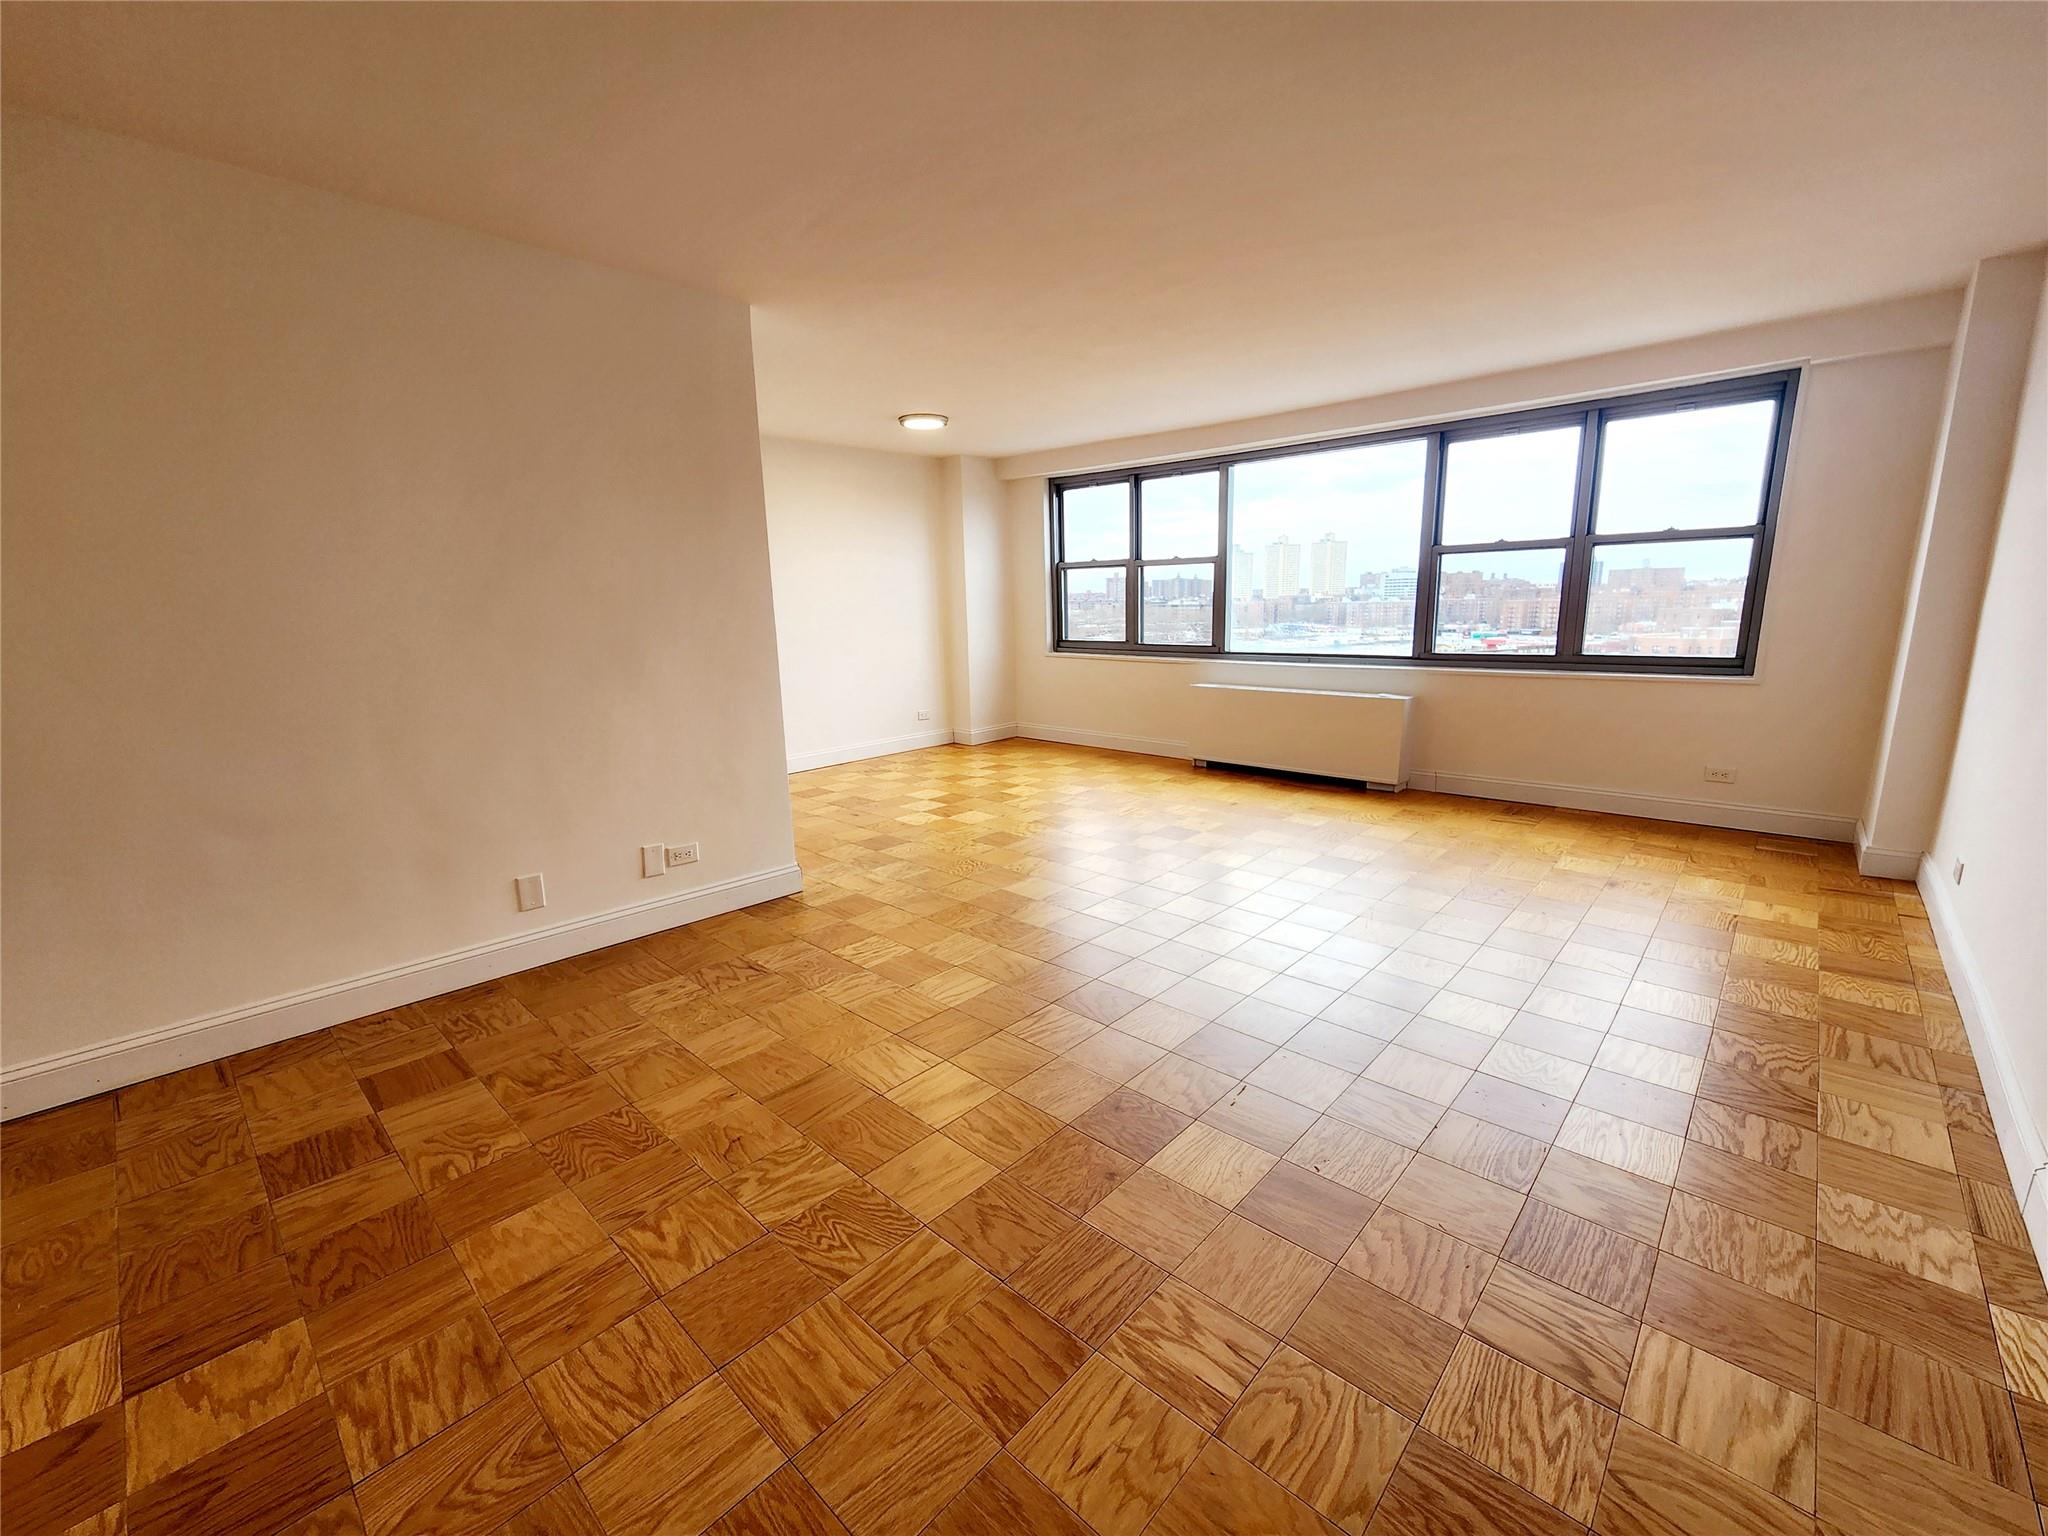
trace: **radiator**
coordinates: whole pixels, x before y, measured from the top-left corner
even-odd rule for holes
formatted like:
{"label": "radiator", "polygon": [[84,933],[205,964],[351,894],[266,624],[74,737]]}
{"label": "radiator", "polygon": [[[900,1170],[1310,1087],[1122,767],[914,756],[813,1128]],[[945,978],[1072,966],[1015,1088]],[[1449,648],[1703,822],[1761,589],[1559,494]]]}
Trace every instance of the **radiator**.
{"label": "radiator", "polygon": [[1191,684],[1192,716],[1188,744],[1196,765],[1230,764],[1361,781],[1382,788],[1401,790],[1408,779],[1407,730],[1410,701],[1409,696],[1214,683]]}

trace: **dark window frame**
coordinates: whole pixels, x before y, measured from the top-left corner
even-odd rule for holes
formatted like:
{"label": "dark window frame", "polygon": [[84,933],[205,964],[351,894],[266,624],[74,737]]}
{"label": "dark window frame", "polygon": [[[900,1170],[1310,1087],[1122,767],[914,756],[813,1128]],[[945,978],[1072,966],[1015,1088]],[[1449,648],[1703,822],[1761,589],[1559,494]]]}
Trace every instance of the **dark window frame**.
{"label": "dark window frame", "polygon": [[[1739,677],[1754,676],[1801,371],[1795,368],[1692,385],[1598,397],[1565,404],[1466,417],[1270,447],[1053,478],[1049,484],[1050,580],[1053,646],[1056,652],[1121,656],[1181,656],[1298,664]],[[1409,656],[1228,650],[1232,466],[1266,459],[1399,441],[1424,442],[1423,511],[1416,569],[1415,621]],[[1608,421],[1764,398],[1777,404],[1757,521],[1736,526],[1601,534],[1593,526]],[[1723,658],[1587,654],[1584,649],[1592,564],[1599,549],[1610,545],[1678,543],[1740,537],[1751,540],[1751,557],[1735,656]],[[1455,545],[1441,542],[1446,446],[1459,440],[1575,423],[1581,427],[1580,454],[1569,532],[1561,537]],[[1439,562],[1447,555],[1520,549],[1564,550],[1557,646],[1555,653],[1434,652]],[[1141,543],[1143,482],[1211,470],[1218,471],[1217,554],[1212,558],[1146,557]],[[1143,572],[1148,565],[1211,564],[1215,575],[1211,641],[1207,644],[1146,644],[1141,637]],[[1067,491],[1118,483],[1129,486],[1129,559],[1067,562],[1062,553],[1062,498]],[[1120,641],[1068,640],[1065,635],[1064,572],[1117,568],[1125,572],[1126,638]]]}

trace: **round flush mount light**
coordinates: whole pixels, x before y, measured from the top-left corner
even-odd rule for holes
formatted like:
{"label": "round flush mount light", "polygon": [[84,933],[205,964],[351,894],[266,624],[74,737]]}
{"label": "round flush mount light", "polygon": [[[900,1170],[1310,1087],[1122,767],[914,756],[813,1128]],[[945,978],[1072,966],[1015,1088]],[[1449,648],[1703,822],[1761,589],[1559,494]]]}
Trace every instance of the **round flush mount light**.
{"label": "round flush mount light", "polygon": [[897,418],[900,426],[908,430],[917,431],[934,431],[942,429],[948,425],[949,419],[946,415],[932,412],[913,412],[901,415]]}

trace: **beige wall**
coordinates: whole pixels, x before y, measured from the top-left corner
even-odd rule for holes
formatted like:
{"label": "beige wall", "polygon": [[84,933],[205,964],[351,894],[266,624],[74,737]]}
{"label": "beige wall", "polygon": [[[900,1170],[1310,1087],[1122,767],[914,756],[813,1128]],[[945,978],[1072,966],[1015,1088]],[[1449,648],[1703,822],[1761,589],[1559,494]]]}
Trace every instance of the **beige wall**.
{"label": "beige wall", "polygon": [[[1938,920],[1952,978],[1973,1016],[1980,1070],[1995,1098],[2004,1096],[2009,1116],[2000,1123],[2001,1138],[2039,1250],[2048,1248],[2048,1108],[2048,782],[2048,516],[2048,290],[2042,291],[2007,478],[1945,796],[1921,885]],[[1953,879],[1957,860],[1965,866],[1960,884]]]}
{"label": "beige wall", "polygon": [[764,437],[761,444],[789,766],[796,770],[952,740],[952,711],[948,678],[947,523],[941,506],[939,461],[929,458]]}
{"label": "beige wall", "polygon": [[[4,126],[6,868],[7,1071],[150,1031],[772,870],[793,861],[747,315],[744,306],[120,139],[32,118]],[[642,881],[640,843],[702,841],[698,867]],[[519,914],[513,877],[543,871],[550,905]],[[616,930],[598,924],[560,938],[560,952],[589,948]],[[216,1033],[195,1044],[198,1060],[238,1041]]]}
{"label": "beige wall", "polygon": [[[1810,366],[1802,383],[1756,678],[1748,680],[1642,679],[1573,675],[1521,676],[1431,669],[1109,659],[1047,652],[1045,479],[1033,474],[1010,482],[1011,571],[1017,620],[1017,713],[1024,733],[1170,753],[1183,751],[1186,685],[1216,679],[1413,694],[1412,769],[1464,791],[1849,839],[1868,778],[1941,403],[1947,348],[1917,345],[1930,321],[1915,309],[1904,334],[1915,346]],[[1665,378],[1786,362],[1788,345],[1833,343],[1844,322],[1827,316],[1819,330],[1774,329],[1745,356],[1725,337],[1659,348],[1653,358],[1564,364],[1552,375],[1519,375],[1497,404],[1650,382],[1641,369],[1655,365]],[[1406,396],[1376,416],[1370,401],[1354,405],[1344,425],[1352,431],[1414,416]],[[1738,782],[1724,788],[1703,782],[1706,766],[1735,768]],[[1265,441],[1290,437],[1286,421],[1260,423]],[[1435,392],[1475,409],[1468,385]]]}

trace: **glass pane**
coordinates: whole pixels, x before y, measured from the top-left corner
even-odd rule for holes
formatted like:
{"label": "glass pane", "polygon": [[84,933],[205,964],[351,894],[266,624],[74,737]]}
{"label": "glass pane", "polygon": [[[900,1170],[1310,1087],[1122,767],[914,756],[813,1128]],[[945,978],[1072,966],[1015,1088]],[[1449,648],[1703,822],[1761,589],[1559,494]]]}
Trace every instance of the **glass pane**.
{"label": "glass pane", "polygon": [[1070,641],[1123,641],[1127,639],[1126,574],[1122,568],[1070,570],[1062,573],[1064,608],[1064,638]]}
{"label": "glass pane", "polygon": [[1060,497],[1063,526],[1061,559],[1070,562],[1126,559],[1130,557],[1129,484],[1122,482],[1063,490]]}
{"label": "glass pane", "polygon": [[1178,557],[1214,557],[1218,551],[1220,475],[1215,471],[1142,480],[1140,490],[1142,559],[1151,560]]}
{"label": "glass pane", "polygon": [[1582,426],[1575,425],[1454,441],[1447,445],[1441,542],[1450,545],[1557,538],[1570,535]]}
{"label": "glass pane", "polygon": [[1209,645],[1213,635],[1215,569],[1212,563],[1143,566],[1141,638],[1145,644]]}
{"label": "glass pane", "polygon": [[1434,648],[1439,655],[1556,654],[1564,550],[1540,549],[1446,555],[1439,559]]}
{"label": "glass pane", "polygon": [[1741,526],[1759,521],[1778,405],[1773,399],[1614,419],[1606,423],[1596,510],[1596,530],[1605,534]]}
{"label": "glass pane", "polygon": [[1423,529],[1425,442],[1413,439],[1251,461],[1230,467],[1232,510],[1228,650],[1243,652],[1406,656],[1412,654],[1417,554]]}
{"label": "glass pane", "polygon": [[1584,648],[1587,655],[1729,658],[1738,654],[1741,622],[1754,540],[1741,538],[1595,546],[1593,551]]}

